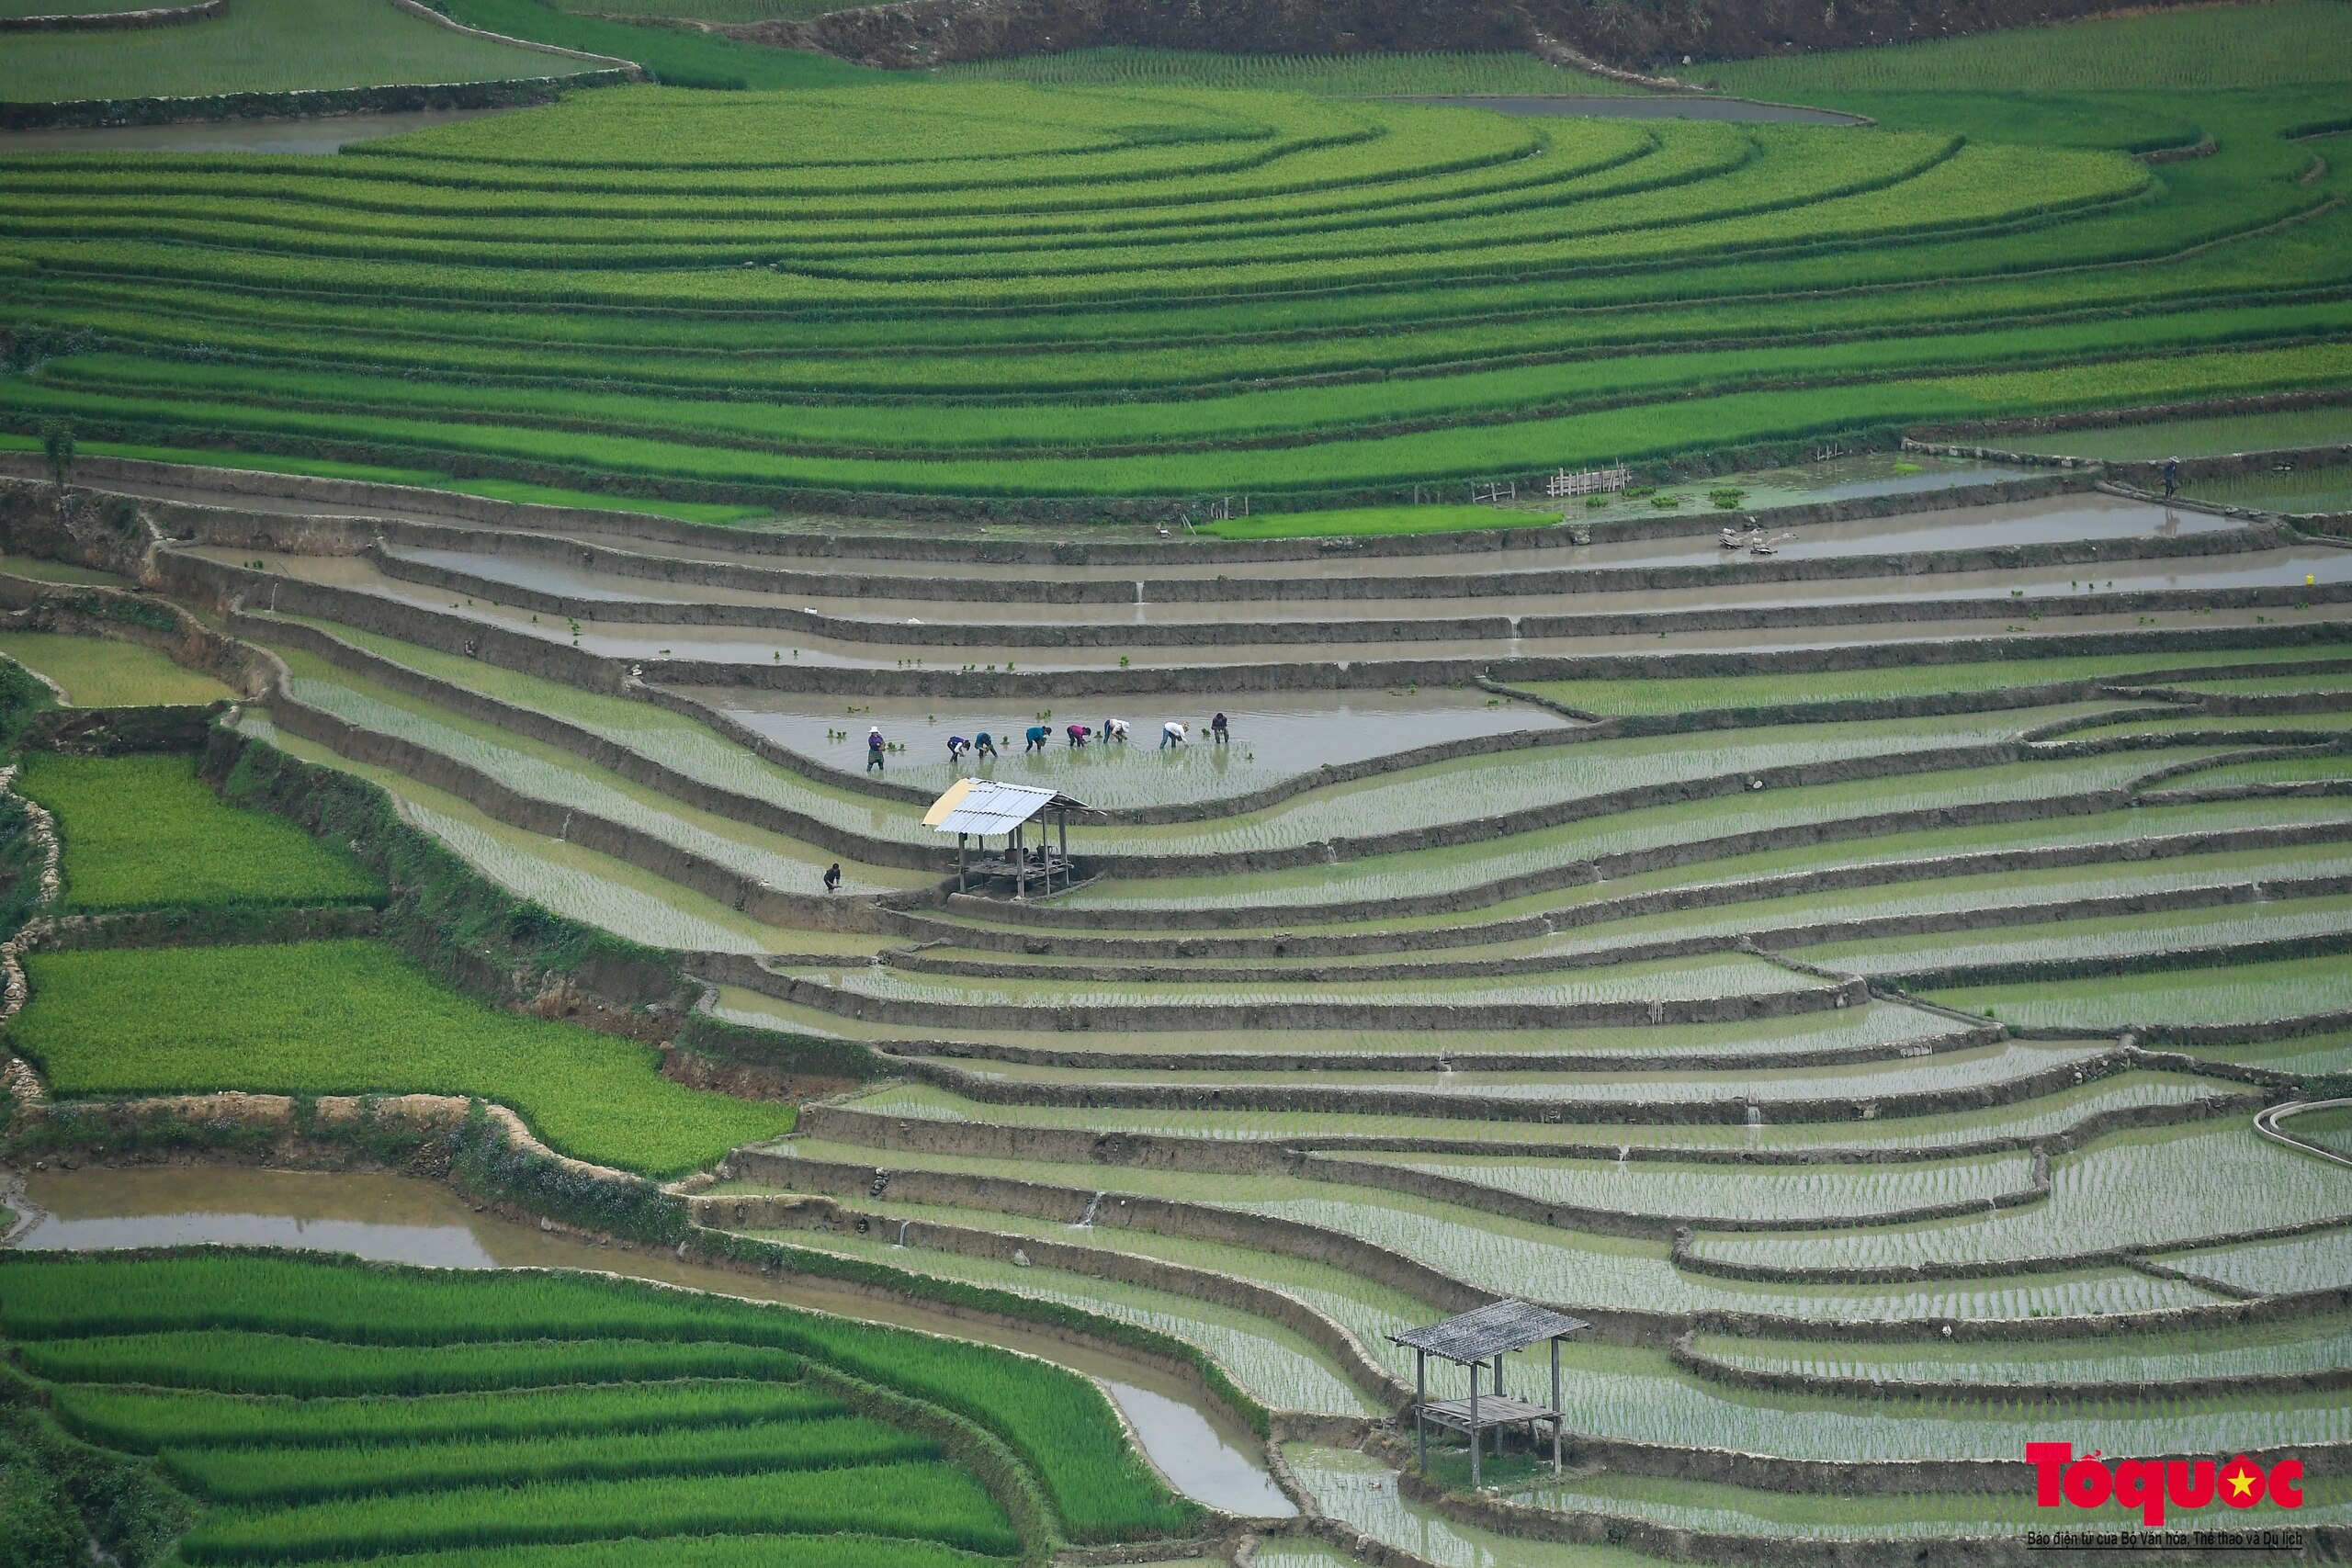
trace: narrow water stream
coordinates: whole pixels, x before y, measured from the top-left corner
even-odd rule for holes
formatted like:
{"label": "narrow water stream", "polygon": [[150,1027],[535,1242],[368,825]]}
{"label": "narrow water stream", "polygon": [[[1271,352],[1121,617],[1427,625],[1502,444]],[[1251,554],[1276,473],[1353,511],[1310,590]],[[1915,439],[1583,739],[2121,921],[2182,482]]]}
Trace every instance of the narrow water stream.
{"label": "narrow water stream", "polygon": [[440,1183],[390,1175],[174,1167],[29,1173],[25,1194],[40,1213],[15,1245],[29,1249],[88,1250],[215,1243],[343,1252],[371,1258],[447,1268],[541,1267],[599,1270],[917,1329],[1026,1352],[1093,1378],[1120,1406],[1152,1460],[1180,1490],[1210,1506],[1250,1517],[1288,1517],[1296,1511],[1271,1480],[1257,1438],[1182,1381],[1154,1366],[1035,1332],[982,1322],[825,1281],[767,1279],[556,1235],[473,1208]]}

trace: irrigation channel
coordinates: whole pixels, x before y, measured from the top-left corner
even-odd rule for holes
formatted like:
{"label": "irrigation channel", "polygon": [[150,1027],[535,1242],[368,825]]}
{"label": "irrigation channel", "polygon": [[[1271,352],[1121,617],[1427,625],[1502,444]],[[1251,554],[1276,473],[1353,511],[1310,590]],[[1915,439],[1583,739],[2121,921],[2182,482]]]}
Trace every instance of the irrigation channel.
{"label": "irrigation channel", "polygon": [[230,1167],[132,1168],[36,1172],[25,1184],[30,1220],[14,1239],[19,1247],[85,1251],[208,1245],[283,1247],[451,1269],[565,1269],[613,1273],[986,1342],[1037,1356],[1094,1378],[1115,1401],[1152,1461],[1179,1489],[1214,1507],[1246,1517],[1281,1517],[1295,1511],[1257,1457],[1260,1443],[1224,1410],[1159,1367],[1036,1332],[1025,1332],[820,1280],[769,1279],[678,1262],[661,1254],[596,1246],[485,1213],[439,1183],[390,1174],[258,1170]]}
{"label": "irrigation channel", "polygon": [[[2061,1436],[2111,1457],[2294,1456],[2307,1499],[2229,1521],[2299,1528],[2317,1557],[2352,1545],[2352,1165],[2339,1084],[2352,1059],[2352,550],[2308,519],[2149,499],[2141,469],[1928,461],[1914,473],[1745,483],[1739,507],[1614,505],[1448,533],[1226,539],[1125,527],[786,519],[724,528],[337,481],[93,463],[87,507],[64,520],[37,485],[0,480],[0,581],[16,630],[130,637],[224,682],[240,698],[182,724],[192,781],[301,821],[368,790],[488,883],[642,947],[521,994],[543,1010],[660,1019],[668,1091],[775,1121],[641,1162],[695,1236],[824,1274],[1190,1347],[1267,1430],[1268,1469],[1329,1544],[1385,1564],[2034,1562],[2030,1442]],[[304,1229],[254,1215],[370,1218],[283,1194],[413,1190],[224,1173],[159,1201],[142,1176],[81,1173],[35,1185],[57,1238],[198,1235],[450,1250],[446,1260],[654,1266],[487,1221],[434,1190],[376,1215],[390,1230]],[[1390,1335],[1510,1296],[1587,1320],[1565,1353],[1569,1472],[1507,1452],[1472,1490],[1458,1445],[1418,1472],[1397,1416],[1414,1372]],[[120,964],[108,996],[139,999],[184,937],[151,920],[152,950],[30,951],[19,1038],[60,1100],[175,1090],[381,1090],[375,1060],[300,1083],[252,1083],[235,1038],[168,1040],[176,1078],[139,1077],[114,1029],[73,1013],[75,978]],[[955,846],[921,821],[944,787],[975,773],[1074,795],[1071,883],[1046,898],[954,884]],[[257,998],[275,964],[348,965],[373,912],[307,909],[271,942],[205,949],[210,984]],[[594,1161],[643,1131],[517,1077],[511,1096],[549,1145]],[[1048,1343],[1039,1350],[1106,1378],[1158,1455],[1175,1392]],[[1228,1425],[1213,1478],[1162,1461],[1202,1497],[1265,1486]],[[1513,1393],[1538,1388],[1540,1353],[1504,1359]],[[986,729],[998,757],[948,755]]]}

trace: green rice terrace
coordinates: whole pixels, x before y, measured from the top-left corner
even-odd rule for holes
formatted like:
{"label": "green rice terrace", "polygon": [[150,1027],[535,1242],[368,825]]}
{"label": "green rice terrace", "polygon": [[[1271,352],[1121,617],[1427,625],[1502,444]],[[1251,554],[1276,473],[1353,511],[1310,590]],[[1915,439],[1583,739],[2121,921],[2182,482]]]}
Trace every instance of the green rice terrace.
{"label": "green rice terrace", "polygon": [[890,73],[752,40],[829,7],[790,0],[673,1],[635,20],[530,0],[237,0],[168,28],[8,29],[0,171],[0,1489],[9,1567],[1070,1568],[1906,1568],[2040,1562],[2052,1531],[2114,1531],[2138,1562],[2190,1562],[2199,1530],[2316,1562],[2352,1555],[2352,4],[2274,0],[1859,51],[1692,62],[1687,95],[1498,52],[1244,56],[1117,47]]}

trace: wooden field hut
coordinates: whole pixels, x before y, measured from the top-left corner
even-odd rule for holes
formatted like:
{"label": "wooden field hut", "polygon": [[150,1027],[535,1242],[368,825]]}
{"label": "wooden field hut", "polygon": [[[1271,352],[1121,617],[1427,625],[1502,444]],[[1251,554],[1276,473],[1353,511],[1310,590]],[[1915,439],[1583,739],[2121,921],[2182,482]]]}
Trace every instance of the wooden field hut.
{"label": "wooden field hut", "polygon": [[[1026,898],[1033,886],[1042,894],[1051,894],[1057,875],[1067,888],[1075,877],[1069,844],[1069,818],[1073,812],[1099,816],[1092,808],[1052,788],[965,778],[949,786],[925,813],[924,824],[942,833],[954,832],[957,839],[957,891],[965,891],[972,880],[1012,882],[1016,898]],[[997,856],[989,855],[986,839],[1000,835],[1004,841]],[[1031,824],[1037,826],[1035,845],[1026,841]],[[971,858],[976,840],[979,859]]]}
{"label": "wooden field hut", "polygon": [[[1525,1424],[1532,1437],[1546,1423],[1551,1427],[1554,1472],[1561,1471],[1564,1422],[1559,1342],[1590,1326],[1586,1321],[1521,1301],[1506,1299],[1432,1325],[1388,1336],[1392,1342],[1413,1349],[1416,1356],[1415,1421],[1419,1465],[1426,1474],[1429,1425],[1462,1432],[1469,1438],[1472,1487],[1479,1485],[1482,1437],[1494,1430],[1499,1456],[1504,1427]],[[1551,1398],[1548,1407],[1508,1396],[1504,1384],[1504,1357],[1546,1338],[1551,1344]],[[1428,1385],[1428,1359],[1433,1355],[1467,1370],[1467,1396],[1460,1399],[1430,1399]],[[1481,1377],[1491,1364],[1493,1390],[1481,1398]]]}

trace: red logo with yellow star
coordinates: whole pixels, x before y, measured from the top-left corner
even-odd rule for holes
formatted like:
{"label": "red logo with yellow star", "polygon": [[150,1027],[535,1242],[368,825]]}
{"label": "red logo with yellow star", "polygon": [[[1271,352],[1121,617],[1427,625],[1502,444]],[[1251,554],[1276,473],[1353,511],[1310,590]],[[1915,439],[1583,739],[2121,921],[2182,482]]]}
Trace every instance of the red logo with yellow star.
{"label": "red logo with yellow star", "polygon": [[2267,1467],[2242,1453],[2217,1466],[2215,1460],[2122,1460],[2110,1464],[2097,1450],[2076,1459],[2070,1443],[2027,1443],[2024,1458],[2035,1469],[2038,1506],[2096,1509],[2110,1502],[2139,1512],[2150,1529],[2164,1524],[2167,1506],[2186,1510],[2199,1510],[2217,1500],[2233,1509],[2248,1509],[2266,1500],[2285,1510],[2302,1506],[2302,1461],[2292,1458],[2277,1460]]}

